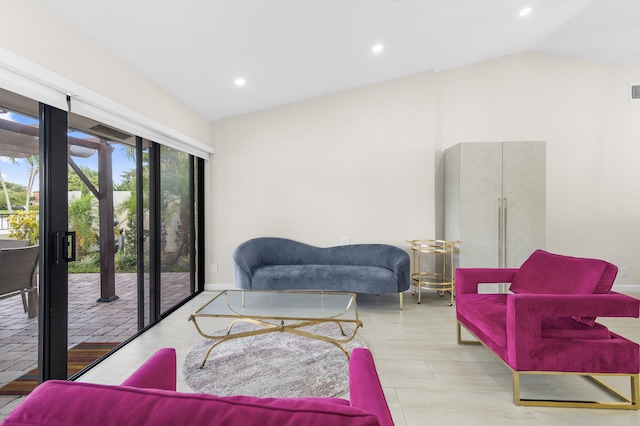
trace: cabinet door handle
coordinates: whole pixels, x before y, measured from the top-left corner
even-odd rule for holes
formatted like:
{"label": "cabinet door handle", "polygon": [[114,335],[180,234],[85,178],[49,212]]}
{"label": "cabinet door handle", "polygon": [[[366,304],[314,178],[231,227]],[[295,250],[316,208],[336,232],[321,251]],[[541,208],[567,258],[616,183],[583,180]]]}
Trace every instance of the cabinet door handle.
{"label": "cabinet door handle", "polygon": [[502,258],[503,267],[507,268],[507,233],[508,225],[507,227],[508,221],[508,209],[507,198],[503,198],[503,237],[502,246],[503,260]]}
{"label": "cabinet door handle", "polygon": [[499,258],[498,267],[504,267],[503,262],[503,246],[504,236],[503,238],[504,230],[504,222],[503,217],[504,213],[503,208],[503,198],[499,198],[498,201],[499,206],[498,207],[498,225],[499,229],[498,238],[498,254]]}

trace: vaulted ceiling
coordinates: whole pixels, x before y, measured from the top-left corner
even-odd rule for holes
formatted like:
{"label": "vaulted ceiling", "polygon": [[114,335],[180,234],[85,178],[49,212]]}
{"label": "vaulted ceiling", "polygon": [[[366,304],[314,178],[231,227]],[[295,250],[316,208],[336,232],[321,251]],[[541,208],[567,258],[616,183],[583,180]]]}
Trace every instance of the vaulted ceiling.
{"label": "vaulted ceiling", "polygon": [[[211,120],[228,117],[429,70],[441,70],[524,51],[539,51],[640,67],[640,0],[182,0],[178,1],[158,0],[38,0],[41,4],[132,67]],[[383,46],[379,52],[372,51],[375,45]],[[236,85],[237,79],[244,79],[244,85]],[[528,7],[531,13],[519,16]]]}

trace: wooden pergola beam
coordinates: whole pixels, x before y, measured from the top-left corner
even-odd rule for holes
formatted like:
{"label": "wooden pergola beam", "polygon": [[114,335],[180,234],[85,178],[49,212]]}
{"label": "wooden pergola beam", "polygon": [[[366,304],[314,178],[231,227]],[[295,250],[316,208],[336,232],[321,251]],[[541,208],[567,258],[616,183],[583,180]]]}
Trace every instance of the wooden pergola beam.
{"label": "wooden pergola beam", "polygon": [[[101,285],[99,302],[109,302],[119,298],[115,293],[115,266],[114,262],[115,246],[113,192],[112,161],[113,148],[106,139],[99,138],[84,139],[68,136],[68,146],[74,145],[98,151],[98,174],[99,178],[98,189],[96,189],[69,155],[69,163],[92,193],[99,201],[100,263],[100,277]],[[0,155],[15,158],[22,158],[31,155],[39,155],[38,127],[26,125],[6,120],[0,118]]]}
{"label": "wooden pergola beam", "polygon": [[114,261],[115,251],[114,215],[112,165],[112,156],[113,148],[106,140],[102,139],[98,151],[99,190],[100,194],[99,199],[100,263],[101,289],[101,296],[97,302],[110,302],[119,298],[115,293],[115,265]]}

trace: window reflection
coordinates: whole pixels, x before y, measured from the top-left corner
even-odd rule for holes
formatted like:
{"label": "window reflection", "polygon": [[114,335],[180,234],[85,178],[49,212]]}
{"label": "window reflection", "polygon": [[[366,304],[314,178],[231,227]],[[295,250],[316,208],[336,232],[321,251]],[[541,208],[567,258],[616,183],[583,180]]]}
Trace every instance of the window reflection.
{"label": "window reflection", "polygon": [[162,313],[190,294],[191,266],[191,231],[192,211],[194,200],[190,188],[190,180],[194,178],[189,173],[192,157],[184,153],[162,145],[160,154],[161,184],[161,227],[162,279],[161,287]]}

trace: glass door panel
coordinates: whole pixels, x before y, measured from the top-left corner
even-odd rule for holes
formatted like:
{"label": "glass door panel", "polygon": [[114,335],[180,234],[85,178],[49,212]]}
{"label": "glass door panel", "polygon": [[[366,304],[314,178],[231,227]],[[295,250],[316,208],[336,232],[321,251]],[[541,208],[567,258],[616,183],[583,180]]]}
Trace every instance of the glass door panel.
{"label": "glass door panel", "polygon": [[69,113],[68,219],[69,231],[75,231],[76,261],[69,264],[69,308],[68,341],[70,347],[102,354],[135,335],[138,330],[138,292],[136,222],[136,190],[137,186],[135,136],[83,117]]}
{"label": "glass door panel", "polygon": [[[0,260],[0,396],[0,406],[10,402],[19,397],[14,380],[37,368],[39,326],[38,321],[38,300],[37,257],[39,248],[32,249],[36,258],[25,263],[25,267],[7,264],[13,254],[14,247],[35,246],[39,245],[39,137],[38,103],[34,101],[0,89],[0,249],[9,249],[11,254],[3,254]],[[21,294],[21,290],[26,290],[26,294]]]}
{"label": "glass door panel", "polygon": [[[1,291],[3,275],[0,270],[0,388],[37,368],[36,380],[74,378],[79,369],[87,365],[86,358],[94,358],[132,337],[193,294],[195,279],[195,174],[193,157],[87,118],[57,109],[0,89],[0,247],[9,244],[39,245],[39,264],[34,270],[36,291],[27,288],[23,304],[20,291],[10,293]],[[0,406],[13,400],[10,392],[0,390]],[[75,247],[75,261],[67,261],[71,241]],[[84,364],[74,363],[75,355],[83,351]]]}
{"label": "glass door panel", "polygon": [[162,145],[160,149],[160,184],[161,192],[160,196],[161,244],[161,314],[165,312],[192,294],[192,264],[193,208],[194,204],[193,183],[193,158],[187,154]]}

